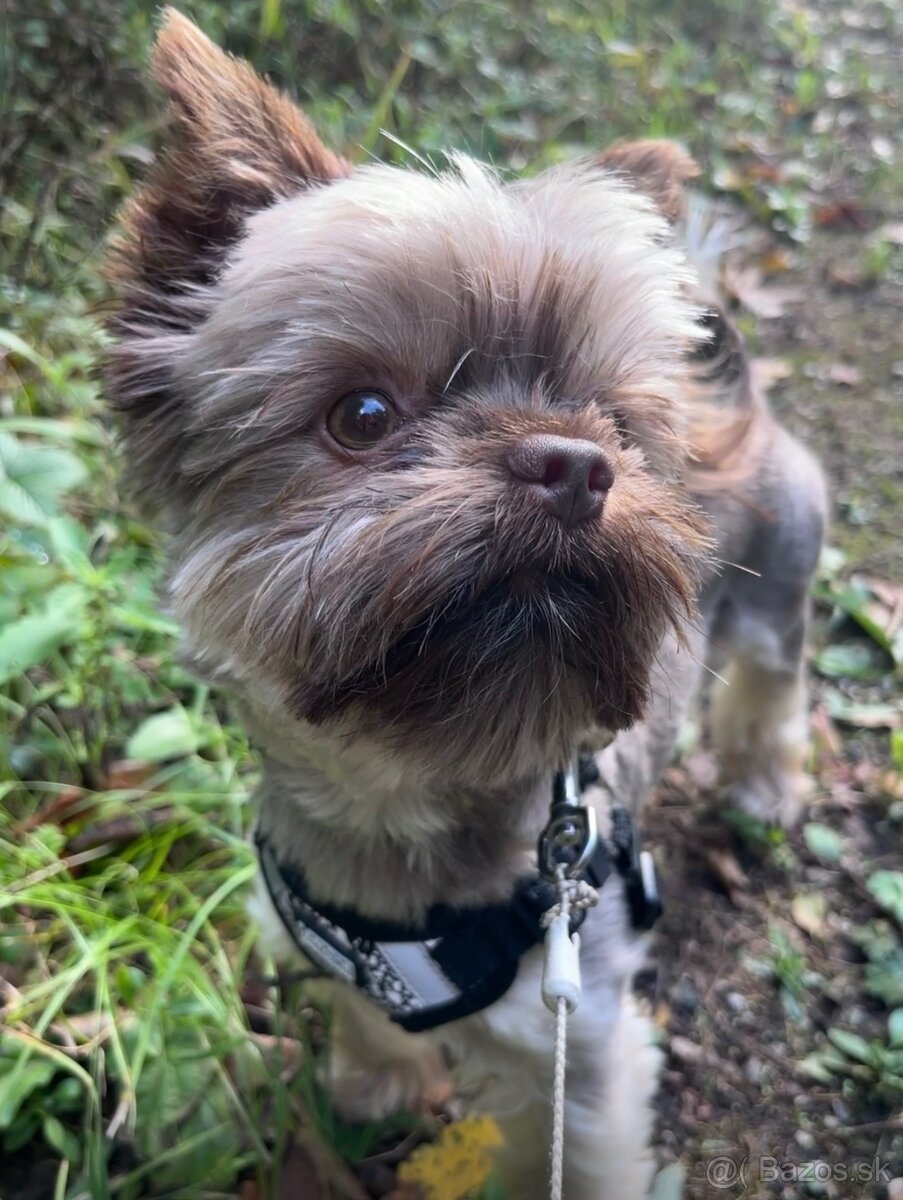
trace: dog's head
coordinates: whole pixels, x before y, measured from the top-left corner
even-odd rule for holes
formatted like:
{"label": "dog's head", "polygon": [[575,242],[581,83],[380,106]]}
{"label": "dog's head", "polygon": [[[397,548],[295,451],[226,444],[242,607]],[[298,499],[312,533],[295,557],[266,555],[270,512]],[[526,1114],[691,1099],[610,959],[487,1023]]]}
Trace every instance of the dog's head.
{"label": "dog's head", "polygon": [[121,303],[112,325],[108,386],[122,416],[132,477],[173,534],[172,602],[196,654],[300,722],[378,738],[443,770],[466,759],[486,775],[505,773],[514,758],[548,765],[562,760],[579,732],[592,724],[620,730],[641,715],[660,638],[692,610],[696,567],[705,545],[703,520],[686,494],[686,359],[700,332],[667,216],[690,162],[671,146],[647,142],[511,184],[466,158],[439,172],[351,166],[325,148],[289,101],[209,43],[186,19],[170,13],[158,43],[154,67],[176,110],[173,145],[127,213],[115,267]]}

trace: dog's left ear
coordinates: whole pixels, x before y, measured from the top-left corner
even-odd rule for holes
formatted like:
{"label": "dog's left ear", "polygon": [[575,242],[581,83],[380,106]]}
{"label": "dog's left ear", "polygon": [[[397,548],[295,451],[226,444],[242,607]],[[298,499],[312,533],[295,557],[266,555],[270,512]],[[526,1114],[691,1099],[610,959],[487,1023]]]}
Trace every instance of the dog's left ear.
{"label": "dog's left ear", "polygon": [[211,293],[232,249],[242,238],[246,220],[260,209],[350,174],[350,165],[325,146],[306,117],[288,97],[261,79],[249,65],[223,52],[188,19],[170,7],[165,12],[152,59],[153,78],[169,98],[171,120],[155,169],[122,214],[122,231],[110,255],[109,275],[117,294],[118,306],[107,325],[114,339],[106,356],[106,392],[120,414],[133,489],[151,509],[169,506],[179,493],[189,402],[175,392],[174,367],[187,338],[207,317]]}
{"label": "dog's left ear", "polygon": [[699,175],[700,169],[694,159],[678,144],[665,140],[648,139],[617,143],[599,154],[595,160],[598,164],[621,174],[637,189],[653,200],[661,213],[670,221],[677,221],[684,212],[684,187],[687,181]]}

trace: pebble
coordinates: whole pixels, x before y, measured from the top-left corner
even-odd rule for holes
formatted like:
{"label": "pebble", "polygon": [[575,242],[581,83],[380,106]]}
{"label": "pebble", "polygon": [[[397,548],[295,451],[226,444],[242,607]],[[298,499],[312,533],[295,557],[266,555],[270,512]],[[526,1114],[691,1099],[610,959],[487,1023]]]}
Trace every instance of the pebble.
{"label": "pebble", "polygon": [[684,973],[671,989],[670,998],[673,1006],[692,1014],[699,1008],[699,997],[692,979]]}

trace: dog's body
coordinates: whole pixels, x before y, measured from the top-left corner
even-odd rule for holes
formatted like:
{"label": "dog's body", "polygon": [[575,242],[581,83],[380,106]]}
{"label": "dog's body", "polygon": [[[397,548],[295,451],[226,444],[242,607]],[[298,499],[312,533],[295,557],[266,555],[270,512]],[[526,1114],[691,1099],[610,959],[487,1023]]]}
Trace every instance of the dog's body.
{"label": "dog's body", "polygon": [[[713,706],[714,737],[734,799],[765,819],[792,821],[801,789],[806,730],[802,662],[806,591],[820,543],[824,503],[819,470],[752,395],[739,341],[718,314],[707,342],[697,290],[672,230],[690,160],[661,142],[618,147],[593,161],[510,185],[465,159],[442,175],[350,166],[324,148],[295,108],[172,13],[161,37],[155,66],[181,120],[181,138],[128,213],[116,274],[121,296],[108,372],[138,487],[171,533],[170,595],[195,669],[234,691],[264,757],[258,828],[320,902],[415,926],[434,904],[464,908],[504,902],[529,863],[548,810],[552,776],[581,746],[601,747],[595,801],[637,807],[667,761],[707,657],[720,656],[729,675]],[[626,998],[639,953],[615,875],[583,927],[584,1000],[570,1022],[566,1188],[568,1200],[640,1200],[650,1180],[649,1109],[656,1053]],[[437,1030],[465,1097],[500,1120],[511,1200],[544,1196],[553,1025],[540,997],[538,947],[524,955],[514,986],[492,1007]],[[348,988],[336,1015],[341,1057],[357,1058],[339,1082],[345,1109],[363,1115],[415,1100],[436,1058]]]}

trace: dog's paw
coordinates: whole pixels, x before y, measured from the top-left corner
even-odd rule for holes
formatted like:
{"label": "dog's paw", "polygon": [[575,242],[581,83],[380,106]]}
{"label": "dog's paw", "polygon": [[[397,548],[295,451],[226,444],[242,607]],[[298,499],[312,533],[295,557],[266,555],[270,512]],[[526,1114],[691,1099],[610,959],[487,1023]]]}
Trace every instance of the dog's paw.
{"label": "dog's paw", "polygon": [[414,1057],[388,1061],[369,1068],[346,1061],[340,1055],[333,1063],[330,1091],[336,1111],[344,1120],[354,1123],[378,1121],[400,1112],[435,1113],[443,1110],[452,1098],[453,1090],[446,1068],[438,1051],[430,1049]]}
{"label": "dog's paw", "polygon": [[791,830],[800,823],[804,815],[806,801],[812,790],[812,781],[802,772],[775,773],[771,772],[763,773],[742,781],[729,784],[724,790],[724,798],[730,805],[763,823]]}

